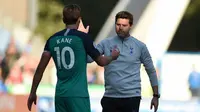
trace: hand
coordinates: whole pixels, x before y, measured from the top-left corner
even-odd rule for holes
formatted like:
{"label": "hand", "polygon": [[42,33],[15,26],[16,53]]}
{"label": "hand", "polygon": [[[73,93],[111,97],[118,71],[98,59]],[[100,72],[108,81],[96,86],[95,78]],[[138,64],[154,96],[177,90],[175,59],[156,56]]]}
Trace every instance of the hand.
{"label": "hand", "polygon": [[120,51],[116,48],[112,50],[112,54],[110,55],[112,55],[112,59],[115,60],[117,59],[120,53]]}
{"label": "hand", "polygon": [[83,24],[82,19],[80,19],[79,26],[78,27],[78,31],[85,32],[83,33],[88,33],[89,31],[89,26],[88,26],[85,28]]}
{"label": "hand", "polygon": [[155,97],[153,97],[151,101],[151,104],[150,109],[152,109],[154,105],[154,111],[155,112],[157,112],[158,107],[159,103],[159,98]]}
{"label": "hand", "polygon": [[30,94],[28,100],[27,104],[29,111],[31,111],[32,103],[33,103],[33,101],[36,106],[37,96],[36,94]]}

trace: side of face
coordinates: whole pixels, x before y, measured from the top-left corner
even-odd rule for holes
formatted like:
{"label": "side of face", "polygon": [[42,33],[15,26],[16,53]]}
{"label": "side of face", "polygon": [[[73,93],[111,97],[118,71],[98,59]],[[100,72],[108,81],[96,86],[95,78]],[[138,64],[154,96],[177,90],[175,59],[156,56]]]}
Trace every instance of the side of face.
{"label": "side of face", "polygon": [[115,28],[116,32],[119,37],[123,37],[124,38],[129,36],[129,32],[132,27],[132,25],[130,25],[129,20],[130,19],[122,18],[118,18],[115,24]]}

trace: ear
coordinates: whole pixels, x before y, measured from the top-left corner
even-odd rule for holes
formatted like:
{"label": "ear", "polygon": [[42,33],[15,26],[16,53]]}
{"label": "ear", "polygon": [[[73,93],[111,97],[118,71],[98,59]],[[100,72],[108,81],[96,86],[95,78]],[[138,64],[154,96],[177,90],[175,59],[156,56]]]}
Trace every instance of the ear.
{"label": "ear", "polygon": [[81,20],[81,17],[79,17],[76,23],[78,26]]}
{"label": "ear", "polygon": [[63,17],[62,19],[64,24],[67,24],[65,22],[65,18]]}
{"label": "ear", "polygon": [[133,28],[135,26],[132,24],[131,23],[130,28]]}

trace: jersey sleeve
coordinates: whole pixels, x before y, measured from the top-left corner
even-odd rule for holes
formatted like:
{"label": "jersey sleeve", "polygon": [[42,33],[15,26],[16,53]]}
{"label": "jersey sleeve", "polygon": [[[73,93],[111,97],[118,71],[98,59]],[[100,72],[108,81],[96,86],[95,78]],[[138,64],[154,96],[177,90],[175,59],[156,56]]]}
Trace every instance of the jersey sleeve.
{"label": "jersey sleeve", "polygon": [[83,41],[84,39],[83,43],[84,41],[84,46],[87,54],[94,60],[95,60],[100,56],[100,52],[95,48],[93,41],[89,35],[85,35]]}
{"label": "jersey sleeve", "polygon": [[45,46],[44,47],[44,51],[50,52],[49,42],[49,38],[46,42]]}
{"label": "jersey sleeve", "polygon": [[150,54],[145,44],[144,46],[143,44],[141,56],[141,61],[143,64],[148,75],[152,86],[158,85],[158,83],[156,71],[154,67],[152,59]]}
{"label": "jersey sleeve", "polygon": [[100,54],[104,54],[104,43],[107,41],[103,40],[99,43],[98,43],[96,47],[100,53]]}

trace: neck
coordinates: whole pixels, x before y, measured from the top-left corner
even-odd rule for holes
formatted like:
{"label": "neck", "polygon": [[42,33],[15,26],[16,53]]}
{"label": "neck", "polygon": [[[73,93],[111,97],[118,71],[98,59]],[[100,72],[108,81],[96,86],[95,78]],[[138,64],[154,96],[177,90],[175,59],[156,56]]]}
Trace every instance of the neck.
{"label": "neck", "polygon": [[127,35],[122,37],[118,35],[118,37],[122,38],[120,39],[125,39],[131,36],[130,35],[130,34]]}
{"label": "neck", "polygon": [[75,24],[71,25],[66,25],[66,28],[69,29],[78,29],[78,26]]}
{"label": "neck", "polygon": [[126,38],[130,37],[130,34],[129,34],[124,37]]}

